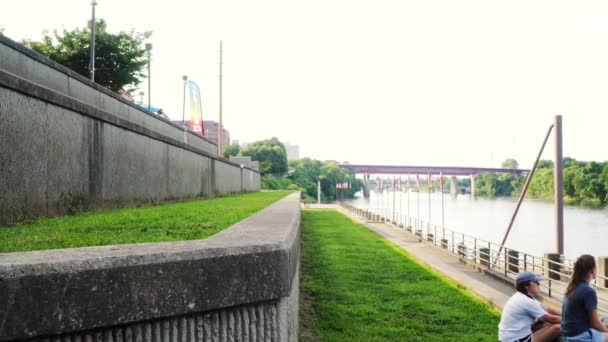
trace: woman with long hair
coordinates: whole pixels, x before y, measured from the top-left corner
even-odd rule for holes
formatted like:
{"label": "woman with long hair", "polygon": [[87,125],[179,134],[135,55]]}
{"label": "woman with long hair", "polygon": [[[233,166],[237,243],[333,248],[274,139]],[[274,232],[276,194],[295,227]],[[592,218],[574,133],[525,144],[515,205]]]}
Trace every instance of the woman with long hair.
{"label": "woman with long hair", "polygon": [[575,262],[572,276],[564,297],[562,307],[562,312],[561,331],[564,342],[604,342],[608,341],[608,329],[601,323],[597,309],[597,296],[595,290],[588,284],[597,277],[597,271],[595,259],[592,255],[582,255]]}
{"label": "woman with long hair", "polygon": [[504,342],[540,342],[553,341],[560,336],[560,329],[561,313],[557,310],[548,307],[544,307],[534,298],[540,294],[540,283],[544,278],[532,272],[527,271],[519,274],[516,278],[516,286],[517,292],[508,300],[503,309],[499,326],[499,341]]}

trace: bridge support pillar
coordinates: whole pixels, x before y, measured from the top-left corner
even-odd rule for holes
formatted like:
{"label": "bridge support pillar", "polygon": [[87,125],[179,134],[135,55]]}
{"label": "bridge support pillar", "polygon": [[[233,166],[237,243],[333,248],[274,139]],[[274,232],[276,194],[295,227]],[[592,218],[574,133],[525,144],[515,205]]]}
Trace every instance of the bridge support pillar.
{"label": "bridge support pillar", "polygon": [[369,180],[370,178],[369,173],[364,173],[363,176],[363,192],[364,198],[370,198]]}
{"label": "bridge support pillar", "polygon": [[475,181],[475,177],[477,177],[473,174],[471,174],[470,177],[470,192],[472,197],[475,197],[476,194],[475,193],[476,186]]}
{"label": "bridge support pillar", "polygon": [[450,195],[455,196],[457,195],[457,177],[455,176],[451,176],[450,179]]}

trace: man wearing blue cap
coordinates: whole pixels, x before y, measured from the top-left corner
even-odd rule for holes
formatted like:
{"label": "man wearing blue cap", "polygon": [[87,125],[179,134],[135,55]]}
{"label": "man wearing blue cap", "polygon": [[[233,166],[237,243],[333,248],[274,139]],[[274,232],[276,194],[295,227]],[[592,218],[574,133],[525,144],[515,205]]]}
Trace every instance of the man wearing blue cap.
{"label": "man wearing blue cap", "polygon": [[[516,278],[516,286],[517,292],[508,300],[503,309],[500,322],[498,326],[499,330],[499,341],[504,342],[530,342],[555,341],[560,335],[561,312],[548,308],[543,307],[535,298],[540,292],[540,282],[544,279],[535,273],[526,271],[519,274]],[[532,325],[539,321],[541,328],[532,333]]]}

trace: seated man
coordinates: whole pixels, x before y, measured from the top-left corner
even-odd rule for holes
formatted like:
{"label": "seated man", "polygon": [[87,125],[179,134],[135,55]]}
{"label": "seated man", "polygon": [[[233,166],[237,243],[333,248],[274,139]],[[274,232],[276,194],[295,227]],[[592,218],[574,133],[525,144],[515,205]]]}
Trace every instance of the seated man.
{"label": "seated man", "polygon": [[[548,308],[544,308],[535,298],[540,292],[540,282],[544,279],[540,276],[531,272],[522,272],[516,278],[516,287],[517,291],[507,302],[504,307],[499,325],[499,341],[504,342],[533,342],[553,341],[557,339],[560,335],[561,312]],[[532,324],[539,327],[532,333]],[[533,324],[541,319],[540,323]]]}

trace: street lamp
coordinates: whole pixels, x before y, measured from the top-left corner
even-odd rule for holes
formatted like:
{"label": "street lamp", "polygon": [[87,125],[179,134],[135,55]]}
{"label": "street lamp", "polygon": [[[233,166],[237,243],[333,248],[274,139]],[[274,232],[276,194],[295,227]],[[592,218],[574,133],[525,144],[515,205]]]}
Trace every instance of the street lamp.
{"label": "street lamp", "polygon": [[186,96],[186,88],[188,80],[188,76],[186,75],[185,74],[182,78],[184,82],[183,101],[183,121],[182,126],[185,127],[185,114]]}
{"label": "street lamp", "polygon": [[97,4],[97,0],[92,0],[91,3],[92,9],[91,32],[90,56],[90,79],[93,83],[95,79],[95,41],[96,43],[95,36],[95,8]]}
{"label": "street lamp", "polygon": [[151,56],[152,44],[150,43],[145,43],[145,48],[147,52],[148,62],[148,67],[147,65],[148,71],[148,109],[150,112],[151,108],[151,79],[150,66]]}

